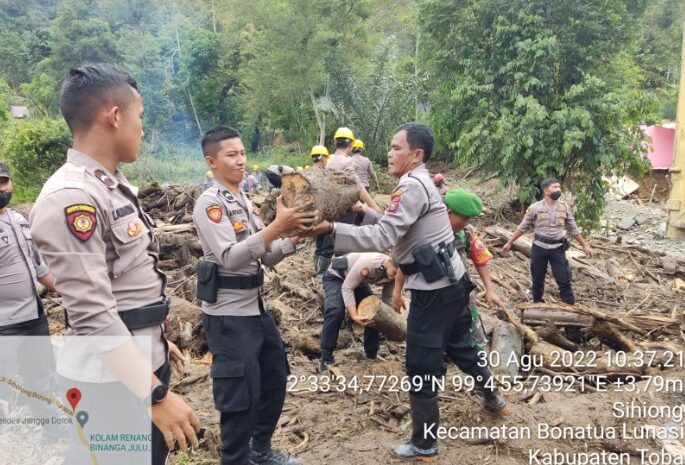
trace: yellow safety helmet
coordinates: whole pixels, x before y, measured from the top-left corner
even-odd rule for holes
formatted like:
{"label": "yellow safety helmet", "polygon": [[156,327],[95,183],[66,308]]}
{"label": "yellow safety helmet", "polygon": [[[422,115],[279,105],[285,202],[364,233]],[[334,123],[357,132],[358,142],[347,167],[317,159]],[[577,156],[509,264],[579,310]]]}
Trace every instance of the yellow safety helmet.
{"label": "yellow safety helmet", "polygon": [[336,130],[336,131],[333,138],[336,139],[347,139],[354,140],[355,138],[353,132],[349,128],[345,127],[341,127]]}
{"label": "yellow safety helmet", "polygon": [[213,178],[214,176],[213,171],[209,170],[205,173],[205,176],[209,178]]}
{"label": "yellow safety helmet", "polygon": [[316,145],[311,148],[310,152],[310,156],[321,155],[328,157],[329,156],[329,152],[327,148],[325,146],[321,145]]}
{"label": "yellow safety helmet", "polygon": [[355,139],[352,144],[352,148],[353,150],[357,149],[361,150],[365,150],[365,146],[362,140],[358,139]]}
{"label": "yellow safety helmet", "polygon": [[304,170],[306,170],[310,168],[309,165],[304,165]]}
{"label": "yellow safety helmet", "polygon": [[253,171],[255,171],[255,172],[259,170],[260,166],[258,164],[254,164],[252,167]]}
{"label": "yellow safety helmet", "polygon": [[303,171],[303,167],[302,166],[298,166],[297,165],[296,170],[299,172]]}

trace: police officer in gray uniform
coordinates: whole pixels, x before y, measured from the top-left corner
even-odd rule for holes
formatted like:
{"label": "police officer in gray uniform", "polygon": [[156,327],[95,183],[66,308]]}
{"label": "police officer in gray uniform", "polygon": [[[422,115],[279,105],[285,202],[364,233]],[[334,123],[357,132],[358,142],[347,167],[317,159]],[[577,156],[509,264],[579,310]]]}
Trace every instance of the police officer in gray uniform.
{"label": "police officer in gray uniform", "polygon": [[[54,371],[54,363],[51,343],[46,339],[23,338],[20,336],[50,336],[48,322],[41,300],[36,291],[35,280],[54,291],[54,278],[34,245],[28,221],[21,214],[8,207],[12,195],[13,185],[8,164],[0,163],[0,336],[18,336],[3,341],[0,362],[5,376],[20,375],[24,385],[30,389],[48,393],[55,386],[51,384],[51,375]],[[33,413],[37,416],[46,416],[51,415],[49,408],[41,408],[44,404],[40,402],[30,403]],[[0,384],[0,400],[10,400],[14,395],[14,390]]]}
{"label": "police officer in gray uniform", "polygon": [[314,229],[314,234],[328,231],[335,236],[335,251],[383,251],[393,247],[395,261],[406,278],[406,287],[412,291],[407,325],[406,373],[411,379],[420,379],[424,382],[413,382],[410,394],[413,428],[411,441],[393,447],[395,454],[404,459],[433,461],[438,454],[437,440],[425,430],[439,424],[439,410],[437,393],[432,378],[444,375],[445,369],[443,362],[445,354],[463,371],[473,376],[476,384],[485,394],[485,407],[500,414],[506,414],[505,401],[491,382],[492,372],[479,358],[478,351],[470,335],[471,317],[467,304],[473,286],[465,273],[465,268],[459,256],[454,250],[453,237],[445,206],[432,182],[424,163],[430,158],[433,147],[433,133],[425,124],[409,123],[396,128],[388,155],[388,173],[400,179],[384,215],[379,218],[368,208],[362,226],[323,222]]}
{"label": "police officer in gray uniform", "polygon": [[262,265],[273,266],[295,251],[299,237],[276,238],[311,226],[317,212],[305,212],[306,207],[288,209],[284,206],[280,196],[277,200],[277,214],[275,220],[265,228],[258,213],[240,187],[246,167],[245,150],[239,133],[231,127],[219,126],[206,132],[201,143],[206,162],[214,173],[215,184],[198,197],[192,217],[205,255],[198,267],[198,297],[202,300],[203,324],[210,352],[214,355],[211,370],[215,407],[220,413],[221,465],[267,464],[272,465],[298,465],[301,461],[271,448],[271,441],[285,400],[287,361],[280,333],[272,317],[265,309],[260,293],[263,277]]}
{"label": "police officer in gray uniform", "polygon": [[572,305],[576,302],[571,286],[571,275],[565,253],[568,247],[568,241],[564,236],[564,230],[568,230],[569,234],[580,244],[588,257],[593,256],[590,247],[584,240],[576,223],[570,205],[558,199],[561,197],[561,187],[559,181],[553,178],[549,178],[540,183],[544,198],[529,207],[524,218],[512,236],[503,247],[504,252],[509,251],[513,243],[526,232],[534,227],[535,235],[531,255],[532,294],[534,302],[543,302],[544,283],[549,263],[558,286],[561,299],[564,303]]}
{"label": "police officer in gray uniform", "polygon": [[364,327],[364,349],[366,358],[371,360],[376,359],[380,343],[380,332],[371,326],[373,322],[360,317],[357,312],[357,307],[363,299],[374,294],[369,284],[384,284],[382,293],[383,299],[389,303],[393,291],[396,269],[391,258],[383,254],[377,253],[351,253],[344,256],[333,259],[331,264],[323,276],[324,298],[324,319],[320,343],[322,354],[319,369],[322,372],[326,371],[328,365],[334,362],[333,353],[337,345],[338,334],[344,320],[346,311],[352,321]]}
{"label": "police officer in gray uniform", "polygon": [[[73,148],[67,152],[66,161],[46,182],[30,214],[31,229],[36,245],[55,276],[55,287],[62,296],[70,336],[107,336],[122,343],[95,354],[87,350],[70,355],[72,373],[59,373],[78,381],[94,373],[117,373],[108,389],[116,390],[118,386],[136,401],[131,405],[121,405],[122,409],[130,408],[145,416],[151,402],[152,439],[150,448],[154,465],[163,465],[176,440],[181,450],[186,450],[188,442],[197,447],[198,418],[182,398],[169,390],[170,358],[182,357],[179,350],[164,337],[163,325],[168,311],[168,300],[165,295],[166,277],[158,268],[158,242],[154,234],[152,219],[143,211],[136,190],[118,169],[119,163],[130,163],[136,160],[144,136],[142,127],[143,105],[136,82],[126,71],[109,64],[87,64],[69,71],[60,91],[60,109],[73,135]],[[152,366],[145,362],[131,336],[150,336]],[[73,453],[82,454],[87,451],[79,444]],[[91,388],[100,395],[106,389],[98,384],[98,389]],[[91,423],[108,421],[103,418],[92,418]],[[143,380],[142,384],[130,381]]]}

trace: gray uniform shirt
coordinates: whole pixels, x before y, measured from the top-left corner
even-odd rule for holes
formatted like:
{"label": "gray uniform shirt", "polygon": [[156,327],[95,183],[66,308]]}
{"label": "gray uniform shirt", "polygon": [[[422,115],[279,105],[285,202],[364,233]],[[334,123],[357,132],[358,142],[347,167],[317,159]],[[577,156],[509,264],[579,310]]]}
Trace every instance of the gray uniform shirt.
{"label": "gray uniform shirt", "polygon": [[394,286],[392,282],[387,282],[386,274],[383,267],[385,260],[389,257],[380,253],[350,253],[344,257],[347,261],[347,267],[344,271],[344,276],[330,265],[327,271],[331,274],[343,279],[342,288],[343,300],[346,308],[352,306],[356,305],[354,290],[359,286],[365,283],[370,284],[376,284],[385,283],[382,293],[383,300],[388,302],[391,297]]}
{"label": "gray uniform shirt", "polygon": [[353,154],[351,158],[354,162],[357,175],[362,185],[367,188],[370,186],[370,178],[374,176],[373,167],[371,161],[366,157],[360,154]]}
{"label": "gray uniform shirt", "polygon": [[7,207],[0,217],[0,327],[28,321],[38,318],[38,310],[34,280],[48,274],[48,269],[34,245],[28,221],[20,214]]}
{"label": "gray uniform shirt", "polygon": [[[196,203],[193,213],[193,219],[204,253],[205,260],[219,265],[219,275],[230,276],[245,276],[257,274],[262,263],[268,266],[274,266],[288,255],[295,252],[295,247],[290,239],[277,239],[266,249],[261,231],[264,227],[262,220],[243,191],[238,195],[233,194],[216,180],[214,185],[201,194]],[[202,307],[203,312],[210,315],[248,316],[259,315],[259,288],[251,289],[218,289],[217,302],[213,303],[203,302]]]}
{"label": "gray uniform shirt", "polygon": [[355,162],[353,161],[351,157],[343,153],[339,153],[335,152],[331,157],[327,163],[326,169],[335,169],[343,171],[354,179],[361,187],[361,183],[357,171]]}
{"label": "gray uniform shirt", "polygon": [[[157,267],[159,246],[153,230],[153,221],[142,209],[137,197],[137,191],[119,171],[112,173],[86,154],[70,149],[67,154],[67,162],[48,179],[30,213],[31,230],[37,247],[55,276],[55,287],[62,296],[62,302],[67,312],[71,328],[67,334],[83,336],[151,336],[152,370],[159,368],[167,359],[162,325],[129,331],[117,313],[134,309],[161,301],[164,296],[166,277]],[[93,373],[103,370],[97,358],[80,360],[84,371],[89,367]],[[125,343],[125,338],[115,338]]]}
{"label": "gray uniform shirt", "polygon": [[[564,229],[568,230],[571,236],[574,237],[581,233],[576,223],[570,206],[566,203],[561,201],[556,201],[549,205],[544,199],[531,205],[528,209],[522,221],[519,225],[517,229],[525,233],[534,227],[536,234],[545,237],[552,239],[562,239],[564,236]],[[534,239],[534,244],[546,249],[553,249],[561,246],[563,244],[548,244]]]}
{"label": "gray uniform shirt", "polygon": [[[371,210],[367,208],[363,226],[336,223],[335,252],[366,251],[375,251],[382,252],[393,247],[393,257],[396,263],[401,264],[413,263],[412,250],[419,245],[430,244],[436,248],[440,242],[453,242],[453,235],[445,206],[423,163],[401,177],[384,215],[378,216]],[[407,277],[405,287],[409,289],[424,290],[440,289],[450,285],[450,281],[446,276],[431,283],[427,282],[420,272]],[[451,259],[456,278],[460,279],[465,274],[465,268],[458,253],[454,253]]]}

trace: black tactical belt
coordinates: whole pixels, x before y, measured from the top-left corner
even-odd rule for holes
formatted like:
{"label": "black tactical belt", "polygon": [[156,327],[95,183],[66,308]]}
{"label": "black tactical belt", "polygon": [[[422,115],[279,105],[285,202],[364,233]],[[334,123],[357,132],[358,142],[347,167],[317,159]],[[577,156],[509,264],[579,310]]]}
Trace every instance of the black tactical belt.
{"label": "black tactical belt", "polygon": [[[170,300],[165,296],[162,301],[144,307],[118,312],[122,321],[129,330],[134,330],[161,325],[169,314]],[[65,326],[71,328],[67,312],[65,308],[64,312]]]}
{"label": "black tactical belt", "polygon": [[[399,264],[398,266],[405,276],[412,275],[421,272],[420,266],[415,262],[407,264]],[[455,246],[454,241],[447,244],[446,245],[447,250],[450,257],[454,256],[455,250]]]}
{"label": "black tactical belt", "polygon": [[263,270],[260,270],[258,274],[245,276],[225,276],[219,275],[218,280],[218,287],[221,289],[249,289],[261,287],[264,281],[264,275]]}
{"label": "black tactical belt", "polygon": [[564,238],[556,239],[550,238],[536,234],[534,237],[537,241],[547,244],[561,244],[564,242]]}
{"label": "black tactical belt", "polygon": [[122,321],[129,330],[134,330],[161,325],[166,319],[169,312],[170,300],[165,297],[162,301],[157,303],[135,309],[118,312],[119,315]]}

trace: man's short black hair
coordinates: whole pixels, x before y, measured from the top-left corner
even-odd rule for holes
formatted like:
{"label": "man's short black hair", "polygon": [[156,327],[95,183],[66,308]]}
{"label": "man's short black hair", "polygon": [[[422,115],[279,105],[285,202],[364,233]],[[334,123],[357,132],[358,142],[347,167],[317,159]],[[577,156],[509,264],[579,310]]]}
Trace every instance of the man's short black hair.
{"label": "man's short black hair", "polygon": [[558,179],[554,178],[546,178],[548,179],[544,179],[541,183],[541,190],[543,190],[544,192],[545,189],[553,184],[558,183],[560,184],[560,181]]}
{"label": "man's short black hair", "polygon": [[134,96],[132,89],[138,90],[137,82],[128,72],[114,65],[106,63],[97,63],[95,64],[87,64],[70,69],[61,87],[60,94],[60,110],[67,124],[72,132],[88,129],[93,122],[101,106],[109,101],[125,110]]}
{"label": "man's short black hair", "polygon": [[338,138],[334,140],[335,146],[336,148],[340,148],[343,149],[348,147],[352,144],[352,140],[347,138]]}
{"label": "man's short black hair", "polygon": [[219,125],[207,131],[203,136],[201,141],[201,145],[204,156],[209,156],[214,157],[216,154],[218,149],[218,145],[221,141],[234,138],[240,138],[241,134],[234,128],[227,126]]}
{"label": "man's short black hair", "polygon": [[434,143],[434,138],[432,130],[426,125],[422,123],[411,122],[401,125],[395,130],[395,134],[404,130],[407,134],[407,141],[411,149],[422,149],[424,154],[423,161],[427,162],[430,158],[432,154]]}

